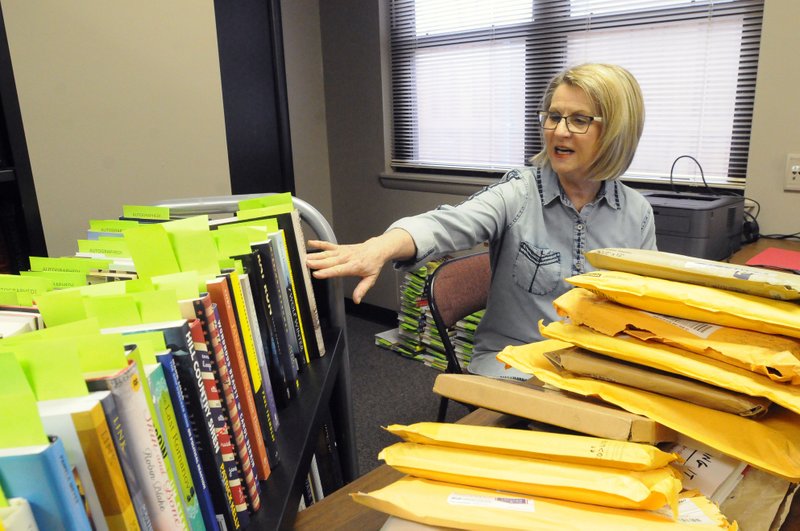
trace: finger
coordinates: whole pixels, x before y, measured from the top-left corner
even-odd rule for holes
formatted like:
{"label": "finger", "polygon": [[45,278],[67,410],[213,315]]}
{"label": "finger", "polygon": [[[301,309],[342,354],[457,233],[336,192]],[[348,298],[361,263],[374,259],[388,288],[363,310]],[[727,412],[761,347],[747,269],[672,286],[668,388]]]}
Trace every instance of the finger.
{"label": "finger", "polygon": [[368,291],[373,287],[376,281],[377,277],[375,276],[370,276],[362,279],[357,285],[353,292],[353,303],[359,304]]}
{"label": "finger", "polygon": [[314,249],[327,250],[331,250],[336,248],[338,246],[335,244],[327,241],[319,240],[309,240],[306,245]]}

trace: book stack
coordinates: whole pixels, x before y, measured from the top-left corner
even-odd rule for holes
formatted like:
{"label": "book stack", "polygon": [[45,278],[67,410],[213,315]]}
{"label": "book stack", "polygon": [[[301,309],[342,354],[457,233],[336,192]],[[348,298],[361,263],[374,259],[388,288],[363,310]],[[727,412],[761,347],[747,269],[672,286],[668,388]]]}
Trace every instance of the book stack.
{"label": "book stack", "polygon": [[[398,312],[398,327],[375,335],[375,345],[397,352],[404,356],[421,362],[440,371],[446,370],[447,361],[442,341],[429,309],[425,288],[428,277],[444,259],[429,262],[419,269],[405,273],[404,278],[400,286],[400,308]],[[454,348],[464,371],[471,360],[475,329],[485,311],[481,310],[460,321],[447,331]]]}
{"label": "book stack", "polygon": [[[242,529],[264,508],[263,485],[282,461],[278,442],[282,413],[302,392],[299,376],[326,353],[309,273],[305,263],[300,220],[288,193],[246,201],[236,217],[210,221],[205,216],[175,221],[156,207],[125,207],[122,220],[92,220],[89,239],[79,241],[77,256],[60,258],[31,257],[31,270],[20,275],[0,275],[0,460],[0,487],[8,498],[17,500],[14,515],[23,514],[28,506],[39,529],[199,529],[232,531]],[[331,417],[322,421],[308,477],[310,494],[303,504],[314,503],[343,484]]]}

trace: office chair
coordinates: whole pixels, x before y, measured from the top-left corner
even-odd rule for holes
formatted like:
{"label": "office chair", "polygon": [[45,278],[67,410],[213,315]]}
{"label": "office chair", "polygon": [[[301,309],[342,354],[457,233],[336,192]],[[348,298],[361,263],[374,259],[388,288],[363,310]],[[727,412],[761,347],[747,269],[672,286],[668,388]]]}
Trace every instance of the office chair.
{"label": "office chair", "polygon": [[[486,307],[491,279],[490,259],[488,251],[447,260],[437,267],[429,276],[427,282],[427,289],[429,308],[444,347],[447,363],[446,373],[463,373],[447,330],[455,325],[459,320]],[[444,422],[449,398],[441,397],[437,421]]]}

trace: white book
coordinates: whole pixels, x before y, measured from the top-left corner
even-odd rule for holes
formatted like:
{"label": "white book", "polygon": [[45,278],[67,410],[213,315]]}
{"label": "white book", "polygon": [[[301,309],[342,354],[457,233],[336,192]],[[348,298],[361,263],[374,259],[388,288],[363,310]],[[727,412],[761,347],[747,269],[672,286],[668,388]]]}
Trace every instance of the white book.
{"label": "white book", "polygon": [[124,429],[133,469],[137,480],[142,490],[146,506],[155,529],[186,529],[186,522],[177,490],[168,474],[165,461],[161,451],[155,426],[142,385],[141,375],[134,361],[129,361],[128,367],[112,375],[87,378],[87,384],[90,390],[109,390],[114,398],[120,420]]}
{"label": "white book", "polygon": [[24,498],[12,498],[8,500],[9,505],[6,507],[0,507],[0,527],[2,527],[7,531],[38,531],[38,527],[35,520],[29,504]]}

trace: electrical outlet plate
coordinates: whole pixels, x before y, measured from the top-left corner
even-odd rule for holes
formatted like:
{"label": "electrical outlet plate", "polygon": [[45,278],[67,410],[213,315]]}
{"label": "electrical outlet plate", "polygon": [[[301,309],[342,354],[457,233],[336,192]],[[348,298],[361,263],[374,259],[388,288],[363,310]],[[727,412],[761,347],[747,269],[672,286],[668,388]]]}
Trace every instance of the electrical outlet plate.
{"label": "electrical outlet plate", "polygon": [[785,175],[784,190],[789,191],[800,191],[800,154],[788,154],[787,157],[785,171]]}

